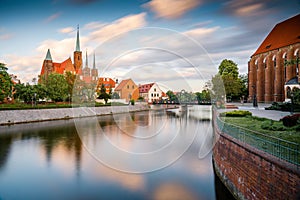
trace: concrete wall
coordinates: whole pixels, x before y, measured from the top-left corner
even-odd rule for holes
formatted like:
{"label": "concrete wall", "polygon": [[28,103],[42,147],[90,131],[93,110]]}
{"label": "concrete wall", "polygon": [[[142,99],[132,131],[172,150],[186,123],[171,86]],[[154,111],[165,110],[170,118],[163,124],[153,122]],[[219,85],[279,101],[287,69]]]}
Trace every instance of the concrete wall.
{"label": "concrete wall", "polygon": [[216,173],[222,181],[234,195],[234,196],[239,199],[300,199],[300,168],[292,164],[282,161],[275,157],[246,144],[242,143],[234,138],[218,130],[216,123],[214,129],[215,133],[216,143],[213,150],[213,161]]}
{"label": "concrete wall", "polygon": [[132,112],[137,111],[148,110],[149,109],[148,105],[142,105],[128,106],[115,106],[93,107],[86,107],[70,108],[48,109],[43,109],[21,110],[16,110],[0,111],[0,125],[6,125],[18,123],[22,123],[35,122],[53,120],[67,119],[79,117],[86,117],[98,115],[103,115],[121,113]]}

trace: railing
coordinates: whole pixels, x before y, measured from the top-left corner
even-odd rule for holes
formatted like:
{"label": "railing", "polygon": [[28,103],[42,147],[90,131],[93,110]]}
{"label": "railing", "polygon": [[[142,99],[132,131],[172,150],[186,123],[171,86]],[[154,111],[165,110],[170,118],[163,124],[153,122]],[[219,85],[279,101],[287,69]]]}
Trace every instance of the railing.
{"label": "railing", "polygon": [[216,120],[219,130],[235,138],[242,142],[246,143],[258,149],[268,153],[279,158],[288,162],[294,164],[298,167],[300,167],[300,146],[299,144],[288,141],[278,138],[270,136],[248,129],[235,125],[225,122],[217,115]]}

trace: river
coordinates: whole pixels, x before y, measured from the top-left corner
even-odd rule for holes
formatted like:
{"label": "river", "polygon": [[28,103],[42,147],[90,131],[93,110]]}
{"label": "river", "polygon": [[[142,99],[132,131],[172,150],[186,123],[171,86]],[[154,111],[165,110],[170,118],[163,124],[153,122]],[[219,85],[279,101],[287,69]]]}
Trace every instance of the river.
{"label": "river", "polygon": [[212,165],[212,156],[211,152],[213,137],[210,118],[210,106],[194,106],[184,110],[176,109],[172,111],[155,110],[132,113],[109,115],[97,117],[23,124],[0,127],[0,200],[19,199],[152,199],[221,199],[230,198],[228,192],[215,176]]}

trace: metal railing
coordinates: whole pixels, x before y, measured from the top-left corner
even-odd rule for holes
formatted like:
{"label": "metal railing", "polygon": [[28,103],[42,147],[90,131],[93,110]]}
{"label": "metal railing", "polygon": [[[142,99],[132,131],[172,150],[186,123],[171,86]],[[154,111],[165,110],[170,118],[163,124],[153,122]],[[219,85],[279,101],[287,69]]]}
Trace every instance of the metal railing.
{"label": "metal railing", "polygon": [[267,135],[248,129],[235,125],[228,123],[224,121],[217,115],[216,120],[219,130],[235,138],[242,142],[246,143],[258,149],[268,153],[279,158],[288,162],[294,164],[298,167],[300,167],[300,145],[296,143],[288,141],[278,138]]}

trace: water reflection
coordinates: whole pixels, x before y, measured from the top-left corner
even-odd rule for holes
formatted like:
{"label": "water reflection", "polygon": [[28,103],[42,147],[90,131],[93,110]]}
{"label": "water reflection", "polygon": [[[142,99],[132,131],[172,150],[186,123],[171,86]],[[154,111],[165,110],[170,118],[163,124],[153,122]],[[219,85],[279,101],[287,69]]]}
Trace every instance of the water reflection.
{"label": "water reflection", "polygon": [[[210,125],[209,121],[200,122],[187,116],[179,117],[168,115],[163,111],[131,113],[129,115],[104,116],[97,118],[98,125],[93,124],[89,118],[81,119],[86,129],[86,136],[79,138],[73,120],[44,122],[0,127],[0,199],[121,199],[197,199],[215,199],[214,178],[211,161],[211,154],[202,159],[198,158],[199,149],[203,141],[203,134],[200,130],[207,130]],[[160,136],[149,146],[143,146],[134,141],[132,136],[144,137],[161,128],[162,125],[178,131],[181,140],[189,139],[188,130],[196,125],[200,126],[197,136],[184,155],[173,164],[163,169],[149,173],[141,174],[133,174],[116,171],[98,162],[87,150],[85,145],[90,144],[98,150],[118,159],[113,160],[121,165],[124,159],[106,150],[102,139],[106,137],[112,142],[127,150],[141,149],[145,152],[163,144],[164,137]],[[105,134],[100,134],[90,131],[93,125],[101,127]],[[158,162],[166,157],[162,155],[158,160],[153,158],[152,162]],[[130,160],[132,166],[140,163],[136,160]],[[131,126],[127,127],[124,121],[128,122],[129,119]],[[173,135],[166,132],[167,138]],[[150,127],[155,124],[161,127]],[[126,127],[125,131],[119,127]],[[143,163],[147,165],[152,163]]]}

